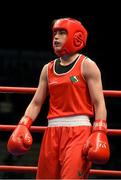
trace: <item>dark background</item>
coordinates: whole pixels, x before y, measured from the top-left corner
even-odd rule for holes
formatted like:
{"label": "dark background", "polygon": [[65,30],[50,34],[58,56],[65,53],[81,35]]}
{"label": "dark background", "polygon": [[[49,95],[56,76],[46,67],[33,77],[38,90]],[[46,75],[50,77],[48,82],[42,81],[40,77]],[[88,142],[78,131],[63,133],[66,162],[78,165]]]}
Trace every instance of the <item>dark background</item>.
{"label": "dark background", "polygon": [[[82,52],[96,62],[100,69],[102,74],[103,90],[121,90],[120,74],[121,70],[120,61],[120,50],[121,34],[120,19],[121,13],[117,1],[109,2],[97,2],[97,3],[85,1],[86,2],[80,5],[76,2],[73,4],[67,3],[67,5],[61,1],[50,5],[48,1],[44,4],[34,3],[9,3],[1,4],[0,10],[0,86],[31,87],[37,87],[40,73],[43,66],[45,64],[56,57],[53,52],[52,45],[51,24],[52,20],[62,17],[71,17],[79,19],[87,29],[89,34],[88,38],[87,45]],[[33,95],[34,94],[32,94],[0,93],[0,124],[16,124],[18,123]],[[7,152],[6,145],[11,132],[4,132],[0,131],[0,154],[1,152],[0,161],[0,165],[12,165],[37,166],[39,151],[42,137],[42,133],[33,133],[33,145],[31,149],[27,154],[20,157],[14,157]],[[121,149],[120,145],[121,139],[120,137],[109,136],[109,140],[111,151],[111,157],[109,161],[106,165],[93,165],[93,168],[100,169],[121,170],[121,160],[120,153]],[[108,129],[121,129],[121,120],[120,116],[121,100],[117,97],[105,97],[108,114]],[[9,178],[14,179],[14,178],[29,179],[35,178],[35,174],[29,173],[6,173],[0,172],[0,178],[5,179]],[[48,98],[43,106],[42,110],[35,122],[34,125],[38,125],[43,126],[47,125],[47,121],[46,117],[48,108]],[[117,177],[105,176],[90,176],[90,178],[115,178]]]}

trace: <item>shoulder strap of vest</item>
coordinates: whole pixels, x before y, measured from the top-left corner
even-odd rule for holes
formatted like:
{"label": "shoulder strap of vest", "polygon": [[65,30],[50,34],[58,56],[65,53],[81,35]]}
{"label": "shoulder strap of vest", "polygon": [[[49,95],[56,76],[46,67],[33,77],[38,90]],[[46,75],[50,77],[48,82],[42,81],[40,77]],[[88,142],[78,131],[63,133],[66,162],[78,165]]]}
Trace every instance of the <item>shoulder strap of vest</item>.
{"label": "shoulder strap of vest", "polygon": [[82,54],[81,55],[79,59],[81,62],[85,57],[86,59],[86,56]]}

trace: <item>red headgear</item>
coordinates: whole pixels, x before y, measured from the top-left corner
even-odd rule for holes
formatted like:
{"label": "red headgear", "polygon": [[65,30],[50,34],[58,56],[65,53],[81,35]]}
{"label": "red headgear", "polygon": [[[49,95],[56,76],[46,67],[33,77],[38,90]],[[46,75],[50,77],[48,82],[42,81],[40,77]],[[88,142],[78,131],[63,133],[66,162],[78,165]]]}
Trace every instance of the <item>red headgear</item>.
{"label": "red headgear", "polygon": [[86,30],[82,24],[78,20],[70,18],[64,18],[56,20],[53,26],[53,31],[60,30],[58,29],[63,29],[67,31],[67,39],[65,43],[60,51],[55,51],[55,54],[59,56],[62,56],[67,54],[74,53],[82,49],[86,44],[87,36],[88,34]]}

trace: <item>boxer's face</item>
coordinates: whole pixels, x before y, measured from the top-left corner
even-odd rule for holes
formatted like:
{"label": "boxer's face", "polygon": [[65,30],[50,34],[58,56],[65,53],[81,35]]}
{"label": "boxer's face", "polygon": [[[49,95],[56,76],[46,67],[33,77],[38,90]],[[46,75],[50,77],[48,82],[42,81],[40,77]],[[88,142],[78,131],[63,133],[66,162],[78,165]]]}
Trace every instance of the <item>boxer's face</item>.
{"label": "boxer's face", "polygon": [[53,47],[55,51],[60,51],[65,43],[67,39],[67,31],[63,29],[59,29],[61,30],[55,30],[53,33]]}

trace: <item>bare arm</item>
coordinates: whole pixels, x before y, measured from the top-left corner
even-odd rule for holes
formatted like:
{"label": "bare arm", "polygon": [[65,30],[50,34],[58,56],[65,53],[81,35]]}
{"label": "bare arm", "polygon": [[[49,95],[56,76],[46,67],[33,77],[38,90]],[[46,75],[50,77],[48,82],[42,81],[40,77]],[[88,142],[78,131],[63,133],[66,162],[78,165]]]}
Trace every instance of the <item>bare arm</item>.
{"label": "bare arm", "polygon": [[92,102],[94,106],[95,114],[95,119],[106,120],[107,116],[107,113],[105,103],[103,92],[101,76],[101,73],[99,69],[96,64],[96,63],[89,59],[87,59],[84,61],[83,68],[83,74],[87,82],[91,98]]}
{"label": "bare arm", "polygon": [[38,115],[44,102],[46,97],[48,93],[47,77],[47,66],[49,65],[45,65],[42,70],[40,76],[39,84],[35,94],[27,108],[24,115],[27,116],[28,116],[34,121]]}

